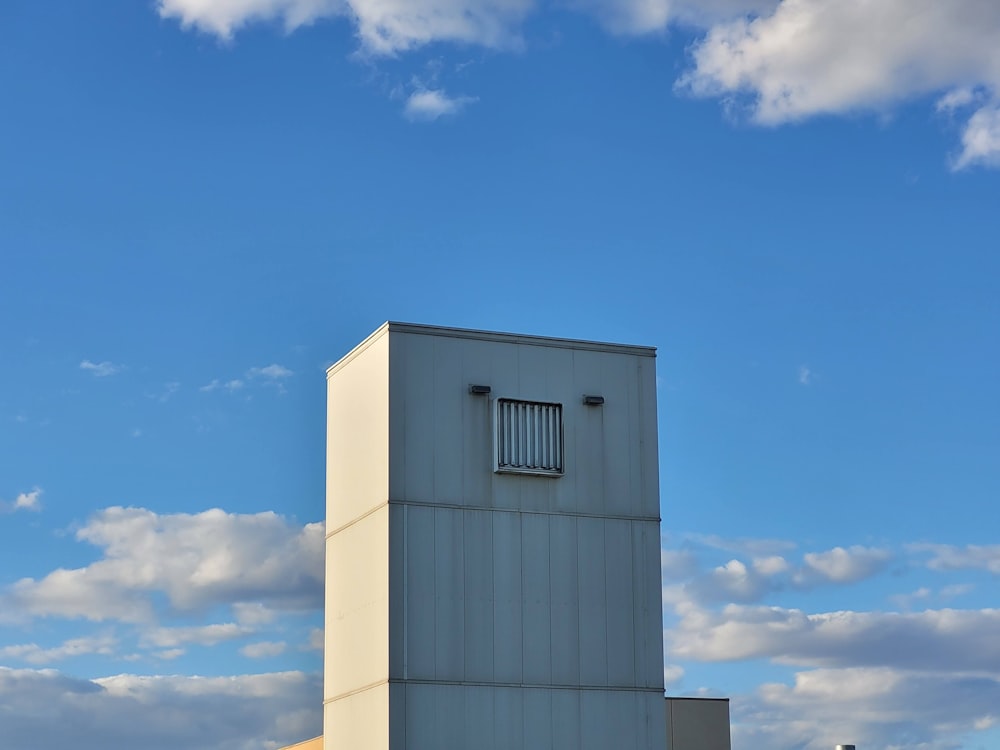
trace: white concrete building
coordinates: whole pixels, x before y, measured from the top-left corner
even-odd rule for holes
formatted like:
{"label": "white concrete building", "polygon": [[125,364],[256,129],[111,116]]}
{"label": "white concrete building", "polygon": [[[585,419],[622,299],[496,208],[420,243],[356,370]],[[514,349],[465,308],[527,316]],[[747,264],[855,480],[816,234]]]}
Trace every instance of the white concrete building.
{"label": "white concrete building", "polygon": [[324,750],[661,750],[668,745],[664,717],[655,364],[652,348],[387,323],[328,370],[327,559]]}

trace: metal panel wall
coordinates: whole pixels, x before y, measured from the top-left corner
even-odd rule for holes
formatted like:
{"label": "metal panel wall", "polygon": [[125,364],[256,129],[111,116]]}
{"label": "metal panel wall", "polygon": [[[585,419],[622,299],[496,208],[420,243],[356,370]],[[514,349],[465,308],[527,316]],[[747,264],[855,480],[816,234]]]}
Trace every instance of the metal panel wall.
{"label": "metal panel wall", "polygon": [[[331,371],[328,512],[327,689],[327,711],[328,750],[521,749],[661,750],[665,743],[660,596],[655,370],[650,350],[389,324]],[[562,404],[564,476],[546,477],[494,473],[493,411],[495,398]],[[584,406],[583,394],[605,396],[604,406]],[[469,384],[490,385],[491,396],[470,395]],[[362,719],[380,728],[357,734]],[[358,579],[346,581],[345,568]]]}
{"label": "metal panel wall", "polygon": [[[392,501],[503,508],[522,510],[659,518],[656,444],[656,403],[654,359],[645,355],[520,344],[418,333],[390,331],[390,442],[389,493]],[[563,404],[565,476],[541,481],[535,477],[493,473],[492,399],[501,398]],[[583,406],[583,394],[605,395],[604,407]],[[490,385],[491,396],[470,396],[469,384]]]}
{"label": "metal panel wall", "polygon": [[324,746],[357,750],[387,750],[389,741],[388,711],[389,641],[389,509],[388,505],[389,385],[389,328],[383,327],[328,372],[326,611],[324,674]]}
{"label": "metal panel wall", "polygon": [[402,685],[406,732],[391,741],[396,750],[539,750],[546,748],[562,750],[663,750],[666,744],[662,695],[624,690],[576,690],[564,688],[453,685],[409,682]]}

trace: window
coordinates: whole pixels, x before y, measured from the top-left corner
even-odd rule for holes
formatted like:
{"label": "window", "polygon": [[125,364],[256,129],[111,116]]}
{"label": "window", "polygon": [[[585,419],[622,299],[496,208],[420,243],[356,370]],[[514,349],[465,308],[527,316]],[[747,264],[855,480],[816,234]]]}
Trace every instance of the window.
{"label": "window", "polygon": [[497,399],[494,426],[495,460],[495,471],[503,473],[519,473],[554,476],[560,476],[564,472],[562,406],[558,404],[504,399]]}

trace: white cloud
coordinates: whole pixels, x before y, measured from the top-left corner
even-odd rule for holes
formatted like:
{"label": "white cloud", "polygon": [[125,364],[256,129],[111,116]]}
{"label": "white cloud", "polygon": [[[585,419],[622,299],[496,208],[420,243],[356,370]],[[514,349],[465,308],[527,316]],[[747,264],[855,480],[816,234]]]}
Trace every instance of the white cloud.
{"label": "white cloud", "polygon": [[41,489],[37,487],[28,492],[18,494],[14,500],[9,502],[0,501],[0,513],[11,513],[19,511],[39,512],[42,508],[40,499],[43,493]]}
{"label": "white cloud", "polygon": [[323,651],[325,648],[325,631],[321,628],[314,628],[310,630],[308,647],[310,650]]}
{"label": "white cloud", "polygon": [[680,621],[668,635],[669,653],[675,660],[728,661],[764,658],[787,664],[822,667],[886,667],[971,673],[1000,672],[1000,641],[995,637],[1000,624],[1000,610],[930,610],[918,613],[889,613],[844,611],[813,614],[777,607],[728,605],[719,612],[710,612],[688,602],[679,604]]}
{"label": "white cloud", "polygon": [[625,34],[646,34],[664,30],[672,16],[673,0],[574,0],[573,6],[598,18],[612,33]]}
{"label": "white cloud", "polygon": [[283,642],[255,642],[247,645],[240,649],[240,653],[247,657],[256,659],[273,657],[282,654],[286,649],[286,644]]}
{"label": "white cloud", "polygon": [[[751,117],[760,124],[774,125],[822,114],[839,114],[861,111],[884,112],[904,100],[951,91],[938,105],[947,109],[968,103],[966,92],[976,87],[995,96],[1000,88],[1000,4],[978,0],[880,0],[782,0],[771,13],[714,24],[693,50],[694,67],[680,80],[680,85],[697,95],[727,97],[746,95]],[[1000,107],[994,98],[970,117],[962,138],[962,151],[953,164],[958,169],[975,164],[995,166],[1000,162]]]}
{"label": "white cloud", "polygon": [[678,683],[683,679],[685,672],[684,668],[677,665],[666,664],[664,668],[664,683],[665,687],[669,687]]}
{"label": "white cloud", "polygon": [[120,372],[122,367],[109,361],[105,361],[97,363],[85,359],[80,363],[79,368],[90,373],[96,377],[106,377],[114,375]]}
{"label": "white cloud", "polygon": [[967,594],[974,590],[974,585],[970,584],[952,584],[944,587],[940,590],[939,595],[943,598],[956,598]]}
{"label": "white cloud", "polygon": [[288,31],[314,22],[319,19],[344,14],[347,4],[342,0],[157,0],[157,8],[162,18],[176,18],[186,27],[191,27],[228,39],[237,31],[250,23],[275,21],[281,22]]}
{"label": "white cloud", "polygon": [[821,553],[808,553],[804,555],[804,566],[794,575],[794,580],[798,585],[809,586],[817,582],[828,582],[840,584],[854,583],[874,575],[883,570],[891,559],[891,553],[886,550],[855,545],[849,548],[838,547]]}
{"label": "white cloud", "polygon": [[685,81],[696,93],[719,94],[746,92],[754,95],[753,114],[760,123],[774,124],[822,113],[839,113],[860,109],[883,109],[886,105],[914,96],[981,82],[1000,83],[1000,5],[979,0],[883,0],[874,4],[868,0],[783,0],[771,14],[714,25],[694,51],[695,68]]}
{"label": "white cloud", "polygon": [[294,374],[293,371],[279,364],[272,364],[267,366],[251,368],[247,373],[247,378],[258,378],[268,380],[280,380],[290,377]]}
{"label": "white cloud", "polygon": [[238,602],[232,606],[233,613],[236,619],[241,625],[254,626],[268,624],[274,621],[278,613],[259,602]]}
{"label": "white cloud", "polygon": [[953,162],[953,168],[959,170],[976,165],[991,167],[1000,167],[1000,102],[993,102],[975,112],[970,118],[962,135],[961,142],[962,146],[961,151]]}
{"label": "white cloud", "polygon": [[686,586],[686,591],[700,601],[734,601],[747,602],[756,601],[775,588],[775,584],[770,576],[762,573],[738,560],[733,559],[703,575],[696,578]]}
{"label": "white cloud", "polygon": [[813,377],[813,373],[808,366],[803,365],[799,367],[798,378],[799,383],[803,385],[810,385]]}
{"label": "white cloud", "polygon": [[413,121],[432,121],[444,116],[457,114],[468,104],[477,100],[471,97],[451,97],[441,89],[420,89],[412,93],[408,98],[404,107],[404,116]]}
{"label": "white cloud", "polygon": [[[983,101],[963,126],[960,150],[951,163],[955,169],[1000,164],[1000,3],[981,0],[641,0],[566,0],[562,5],[596,17],[612,33],[635,35],[665,32],[673,23],[692,27],[704,35],[692,47],[693,66],[677,84],[698,96],[722,97],[727,103],[745,97],[752,120],[773,126],[818,115],[865,111],[885,113],[901,102],[923,96],[939,96],[938,109],[949,112],[970,104],[970,91]],[[549,6],[539,0],[156,0],[159,15],[227,40],[249,23],[277,22],[289,31],[323,19],[343,19],[354,25],[363,52],[372,55],[393,55],[435,43],[456,43],[496,49],[520,47],[522,23],[533,13]],[[432,119],[456,111],[471,100],[449,97],[438,88],[413,92],[403,112],[412,119]]]}
{"label": "white cloud", "polygon": [[157,6],[161,17],[178,19],[185,27],[193,27],[226,39],[247,24],[263,21],[280,22],[288,31],[327,18],[346,17],[354,23],[363,49],[372,54],[389,55],[435,42],[456,42],[498,48],[517,46],[519,39],[516,28],[535,6],[535,0],[158,0]]}
{"label": "white cloud", "polygon": [[152,394],[147,397],[157,400],[162,403],[169,401],[180,389],[181,383],[177,381],[169,381],[164,384],[161,391],[157,394]]}
{"label": "white cloud", "polygon": [[93,620],[119,619],[132,622],[151,621],[157,596],[162,595],[173,609],[184,611],[205,609],[213,605],[256,601],[278,609],[314,609],[322,603],[324,525],[317,523],[298,526],[271,512],[252,515],[230,514],[217,509],[195,514],[160,515],[146,509],[114,507],[99,512],[75,533],[77,538],[103,549],[102,558],[84,568],[55,570],[40,580],[24,578],[0,594],[0,610],[6,617],[43,616],[78,617]]}
{"label": "white cloud", "polygon": [[35,644],[11,645],[0,648],[0,654],[3,658],[33,664],[44,664],[84,655],[97,655],[109,656],[113,655],[117,646],[117,639],[112,636],[105,636],[77,638],[68,640],[58,646],[46,649]]}
{"label": "white cloud", "polygon": [[239,379],[232,379],[224,382],[214,378],[210,383],[199,388],[199,392],[211,392],[220,389],[224,389],[232,393],[242,389],[246,383]]}
{"label": "white cloud", "polygon": [[971,87],[966,86],[954,89],[943,96],[936,102],[935,107],[938,112],[951,113],[971,105],[983,99],[983,93]]}
{"label": "white cloud", "polygon": [[147,750],[269,750],[321,734],[322,687],[320,677],[294,672],[216,678],[121,675],[94,680],[81,680],[53,671],[0,669],[0,732],[5,750],[70,747],[79,750],[140,747]]}
{"label": "white cloud", "polygon": [[711,536],[685,535],[687,545],[696,544],[739,554],[742,559],[734,558],[709,570],[699,570],[696,557],[688,548],[677,553],[665,550],[660,554],[664,582],[682,582],[677,600],[689,599],[702,604],[728,602],[750,603],[762,600],[769,594],[788,589],[809,589],[826,585],[849,585],[871,577],[883,571],[893,557],[887,550],[857,546],[803,554],[802,563],[795,563],[783,555],[773,554],[773,550],[790,550],[795,545],[781,540],[727,539]]}
{"label": "white cloud", "polygon": [[[958,747],[972,747],[977,738],[962,736],[991,727],[1000,713],[1000,684],[994,675],[976,677],[919,673],[882,668],[854,668],[850,669],[821,669],[795,674],[793,685],[765,684],[748,697],[737,697],[733,702],[733,747],[794,748],[798,750],[829,750],[839,743],[852,743],[861,748],[885,748],[889,750],[953,750]],[[961,738],[970,744],[959,744]]]}
{"label": "white cloud", "polygon": [[185,654],[186,650],[182,648],[173,648],[153,653],[153,656],[160,660],[167,661],[176,659]]}

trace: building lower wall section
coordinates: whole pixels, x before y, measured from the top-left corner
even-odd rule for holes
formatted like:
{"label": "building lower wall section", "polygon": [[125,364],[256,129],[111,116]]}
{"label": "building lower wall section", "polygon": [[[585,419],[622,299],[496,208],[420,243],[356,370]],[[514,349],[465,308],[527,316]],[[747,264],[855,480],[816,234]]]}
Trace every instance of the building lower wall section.
{"label": "building lower wall section", "polygon": [[661,750],[666,745],[662,692],[651,691],[591,689],[529,688],[510,686],[469,685],[399,682],[391,685],[389,750],[610,750]]}

